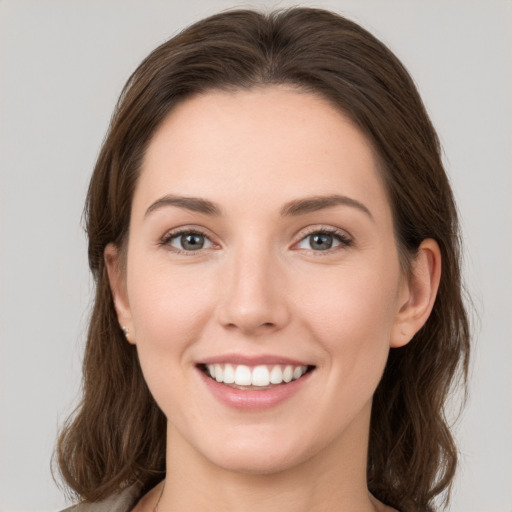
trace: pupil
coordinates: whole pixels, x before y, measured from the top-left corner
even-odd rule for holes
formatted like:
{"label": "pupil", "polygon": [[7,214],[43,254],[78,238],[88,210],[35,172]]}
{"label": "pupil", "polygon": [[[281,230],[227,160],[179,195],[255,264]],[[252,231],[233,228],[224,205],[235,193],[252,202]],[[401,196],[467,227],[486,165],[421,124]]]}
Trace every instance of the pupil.
{"label": "pupil", "polygon": [[331,248],[333,243],[333,239],[332,235],[327,234],[322,234],[311,235],[311,248],[321,250],[326,250]]}
{"label": "pupil", "polygon": [[185,235],[182,235],[182,248],[190,250],[198,250],[202,248],[204,244],[204,239],[203,235],[197,234],[189,234]]}

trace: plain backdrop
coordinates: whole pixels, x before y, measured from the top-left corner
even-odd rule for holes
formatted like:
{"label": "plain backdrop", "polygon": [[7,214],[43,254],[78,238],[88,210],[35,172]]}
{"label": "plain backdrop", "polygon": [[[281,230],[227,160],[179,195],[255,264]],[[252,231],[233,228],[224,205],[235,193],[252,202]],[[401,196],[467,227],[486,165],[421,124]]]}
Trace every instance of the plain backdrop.
{"label": "plain backdrop", "polygon": [[271,8],[298,4],[330,8],[358,21],[391,47],[413,75],[441,138],[447,170],[452,181],[461,214],[465,243],[465,278],[477,310],[469,404],[456,429],[461,452],[461,465],[450,510],[457,512],[512,512],[512,342],[511,338],[512,296],[512,2],[507,0],[348,0],[308,2],[264,2],[141,0],[0,0],[0,415],[0,511],[5,512],[55,512],[67,504],[52,479],[50,461],[58,427],[76,403],[80,382],[80,365],[92,288],[87,266],[85,241],[81,225],[82,207],[90,174],[119,92],[131,72],[153,48],[190,23],[216,11],[237,6]]}

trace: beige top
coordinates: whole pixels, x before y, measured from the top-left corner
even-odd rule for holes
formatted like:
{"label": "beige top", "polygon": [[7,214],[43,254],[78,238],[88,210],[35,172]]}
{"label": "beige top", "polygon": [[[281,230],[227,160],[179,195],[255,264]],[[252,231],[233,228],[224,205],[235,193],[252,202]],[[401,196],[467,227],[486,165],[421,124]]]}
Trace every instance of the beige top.
{"label": "beige top", "polygon": [[110,497],[100,502],[85,504],[78,504],[63,510],[60,512],[130,512],[140,498],[140,488],[135,485],[122,490],[120,493]]}

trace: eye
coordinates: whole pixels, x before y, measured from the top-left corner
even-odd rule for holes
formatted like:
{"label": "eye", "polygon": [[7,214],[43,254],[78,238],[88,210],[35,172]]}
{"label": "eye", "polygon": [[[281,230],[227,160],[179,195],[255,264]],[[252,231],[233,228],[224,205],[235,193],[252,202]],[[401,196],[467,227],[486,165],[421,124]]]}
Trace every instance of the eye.
{"label": "eye", "polygon": [[172,233],[163,240],[163,243],[170,246],[180,252],[192,252],[211,247],[212,243],[208,237],[202,233],[195,231],[183,231],[176,233]]}
{"label": "eye", "polygon": [[351,240],[343,233],[336,231],[322,230],[318,230],[307,235],[297,244],[296,248],[317,251],[327,251],[342,246],[347,246],[351,245]]}

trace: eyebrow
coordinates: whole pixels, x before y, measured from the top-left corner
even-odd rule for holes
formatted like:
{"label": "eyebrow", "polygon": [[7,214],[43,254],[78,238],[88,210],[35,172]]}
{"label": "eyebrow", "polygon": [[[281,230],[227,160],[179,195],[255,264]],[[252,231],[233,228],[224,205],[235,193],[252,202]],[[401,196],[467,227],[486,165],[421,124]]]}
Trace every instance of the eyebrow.
{"label": "eyebrow", "polygon": [[221,215],[221,210],[219,206],[208,200],[202,198],[182,196],[171,195],[167,195],[152,203],[146,211],[145,216],[146,217],[153,212],[161,208],[169,206],[175,206],[195,212],[197,212],[209,215],[217,216]]}
{"label": "eyebrow", "polygon": [[362,203],[352,198],[346,196],[333,194],[335,195],[321,196],[317,196],[294,200],[288,203],[282,208],[281,213],[282,216],[296,216],[317,211],[339,205],[349,206],[357,209],[363,212],[370,217],[370,219],[374,220],[373,216],[368,208]]}
{"label": "eyebrow", "polygon": [[[281,210],[281,216],[297,216],[340,205],[353,207],[363,212],[373,220],[373,216],[368,208],[362,203],[352,198],[346,196],[334,194],[335,195],[308,197],[291,201],[285,204]],[[166,195],[150,205],[145,214],[146,217],[155,211],[164,207],[173,206],[213,216],[221,216],[221,208],[213,202],[202,198],[194,197],[170,195]]]}

